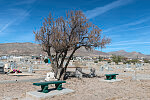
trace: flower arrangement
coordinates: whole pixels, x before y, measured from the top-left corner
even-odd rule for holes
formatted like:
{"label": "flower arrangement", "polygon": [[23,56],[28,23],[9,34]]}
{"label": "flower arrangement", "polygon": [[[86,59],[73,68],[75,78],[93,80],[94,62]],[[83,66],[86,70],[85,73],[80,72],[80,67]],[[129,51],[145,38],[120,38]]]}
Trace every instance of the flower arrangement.
{"label": "flower arrangement", "polygon": [[19,70],[14,69],[12,70],[8,71],[11,73],[23,73]]}

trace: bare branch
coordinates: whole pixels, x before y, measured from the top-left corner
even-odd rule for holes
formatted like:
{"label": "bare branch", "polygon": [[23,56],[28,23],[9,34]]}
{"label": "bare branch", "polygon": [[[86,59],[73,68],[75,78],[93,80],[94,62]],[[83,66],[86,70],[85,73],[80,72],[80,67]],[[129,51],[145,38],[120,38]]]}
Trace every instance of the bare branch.
{"label": "bare branch", "polygon": [[[105,45],[109,44],[111,41],[110,39],[104,36],[102,36],[101,32],[102,30],[97,26],[89,22],[85,16],[82,12],[83,11],[69,11],[66,13],[66,17],[61,17],[54,19],[50,13],[49,16],[50,17],[45,18],[42,26],[39,31],[35,32],[36,31],[32,32],[35,34],[35,40],[39,42],[42,46],[43,50],[47,53],[52,63],[53,68],[63,68],[63,64],[68,52],[69,51],[73,50],[73,51],[69,57],[65,66],[65,70],[66,70],[68,65],[71,58],[75,52],[75,51],[81,47],[86,47],[84,48],[89,49],[97,47],[105,48]],[[55,57],[53,60],[51,51],[55,52]]]}

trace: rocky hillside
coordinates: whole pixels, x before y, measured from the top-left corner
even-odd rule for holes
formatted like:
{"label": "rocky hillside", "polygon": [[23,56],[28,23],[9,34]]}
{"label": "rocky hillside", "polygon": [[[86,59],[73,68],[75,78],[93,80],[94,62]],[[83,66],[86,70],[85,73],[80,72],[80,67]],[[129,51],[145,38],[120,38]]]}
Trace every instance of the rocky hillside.
{"label": "rocky hillside", "polygon": [[40,55],[42,52],[40,46],[38,44],[30,43],[1,43],[0,46],[0,55]]}
{"label": "rocky hillside", "polygon": [[80,48],[80,49],[76,51],[75,55],[80,56],[108,56],[110,55],[104,52],[98,51],[93,49],[91,50],[87,50],[84,48]]}
{"label": "rocky hillside", "polygon": [[[41,49],[40,45],[38,44],[30,43],[26,42],[28,43],[1,43],[0,46],[0,55],[37,55],[44,54],[44,53]],[[100,51],[94,50],[88,51],[84,48],[80,48],[80,49],[76,51],[75,55],[80,56],[96,56],[103,55],[105,56],[109,54]]]}
{"label": "rocky hillside", "polygon": [[142,57],[146,58],[150,58],[150,56],[149,55],[145,55],[139,52],[134,52],[136,51],[132,52],[127,52],[123,50],[119,50],[119,51],[110,52],[107,54],[113,55],[111,54],[118,55],[130,58],[138,58],[136,57],[140,58]]}
{"label": "rocky hillside", "polygon": [[[29,56],[33,55],[37,56],[41,54],[44,55],[46,55],[46,53],[44,53],[41,49],[41,48],[39,44],[32,43],[26,42],[28,43],[1,43],[0,46],[0,56],[5,55],[31,55]],[[76,51],[75,55],[78,56],[111,56],[112,54],[117,55],[119,55],[132,58],[142,57],[146,58],[150,58],[150,56],[149,55],[145,55],[139,52],[127,52],[123,50],[111,52],[107,53],[95,50],[94,49],[92,50],[87,51],[85,48],[80,48],[80,49]]]}

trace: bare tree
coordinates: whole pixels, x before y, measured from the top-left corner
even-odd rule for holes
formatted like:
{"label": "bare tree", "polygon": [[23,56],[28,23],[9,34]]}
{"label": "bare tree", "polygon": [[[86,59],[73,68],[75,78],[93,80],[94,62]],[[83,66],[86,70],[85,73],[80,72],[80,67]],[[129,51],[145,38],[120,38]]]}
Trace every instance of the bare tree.
{"label": "bare tree", "polygon": [[[64,74],[66,73],[67,67],[71,59],[76,51],[77,50],[81,47],[85,47],[87,50],[96,47],[105,47],[105,45],[110,43],[110,39],[105,37],[104,35],[102,38],[101,32],[102,30],[100,29],[95,25],[89,22],[82,12],[83,11],[70,11],[66,13],[66,17],[61,17],[54,19],[50,13],[49,16],[49,17],[44,19],[43,25],[40,29],[39,31],[34,32],[36,41],[38,41],[41,45],[43,49],[48,55],[52,65],[52,68],[55,74],[55,76],[59,81],[59,79],[63,79]],[[69,50],[71,53],[68,57],[67,61],[65,65],[63,63],[66,58]],[[55,55],[53,58],[52,55],[52,49],[55,53]]]}

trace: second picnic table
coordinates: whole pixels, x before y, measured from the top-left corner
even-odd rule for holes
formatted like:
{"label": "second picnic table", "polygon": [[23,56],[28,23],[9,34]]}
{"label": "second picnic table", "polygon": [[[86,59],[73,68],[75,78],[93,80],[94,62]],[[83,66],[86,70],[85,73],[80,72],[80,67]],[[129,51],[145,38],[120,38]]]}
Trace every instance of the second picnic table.
{"label": "second picnic table", "polygon": [[106,78],[106,80],[116,79],[116,75],[120,75],[118,74],[105,74]]}

